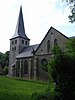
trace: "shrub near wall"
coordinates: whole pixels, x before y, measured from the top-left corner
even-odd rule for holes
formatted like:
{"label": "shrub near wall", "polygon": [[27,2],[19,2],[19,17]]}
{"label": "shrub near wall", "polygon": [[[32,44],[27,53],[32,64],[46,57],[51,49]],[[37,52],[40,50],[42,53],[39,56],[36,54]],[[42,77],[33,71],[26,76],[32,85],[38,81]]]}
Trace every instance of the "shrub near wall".
{"label": "shrub near wall", "polygon": [[54,92],[54,87],[53,83],[51,84],[52,83],[48,84],[51,86],[48,86],[46,90],[44,91],[46,92],[42,92],[40,93],[34,92],[31,96],[31,100],[55,100],[54,97],[55,99]]}
{"label": "shrub near wall", "polygon": [[70,51],[64,52],[57,50],[60,48],[55,48],[54,52],[54,56],[53,60],[49,63],[49,74],[52,75],[53,80],[55,83],[55,100],[75,100],[75,50],[74,49],[70,47],[71,49],[72,50],[68,49]]}
{"label": "shrub near wall", "polygon": [[31,99],[32,100],[53,100],[53,97],[49,92],[45,92],[39,93],[36,92],[32,94]]}
{"label": "shrub near wall", "polygon": [[8,67],[6,65],[4,68],[4,75],[8,75]]}

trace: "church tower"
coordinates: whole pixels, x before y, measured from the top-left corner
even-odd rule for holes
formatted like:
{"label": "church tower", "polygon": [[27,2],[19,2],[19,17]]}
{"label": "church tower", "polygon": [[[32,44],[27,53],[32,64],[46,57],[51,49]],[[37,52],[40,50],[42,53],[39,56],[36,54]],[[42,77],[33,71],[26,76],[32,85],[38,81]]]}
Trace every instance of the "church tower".
{"label": "church tower", "polygon": [[16,28],[15,33],[13,36],[10,40],[10,48],[9,61],[9,76],[13,76],[12,73],[12,67],[15,66],[15,59],[18,54],[20,54],[25,47],[29,46],[30,39],[26,36],[24,25],[23,15],[22,11],[22,7],[21,5],[19,14]]}

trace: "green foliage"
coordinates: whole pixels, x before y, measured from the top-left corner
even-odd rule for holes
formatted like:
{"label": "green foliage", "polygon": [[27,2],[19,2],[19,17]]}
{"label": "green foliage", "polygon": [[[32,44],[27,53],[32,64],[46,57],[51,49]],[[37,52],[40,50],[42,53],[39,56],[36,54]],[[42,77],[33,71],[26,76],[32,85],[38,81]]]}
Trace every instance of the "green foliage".
{"label": "green foliage", "polygon": [[50,90],[46,90],[45,92],[41,92],[41,93],[34,92],[31,97],[31,100],[54,100],[54,94],[53,96],[50,92]]}
{"label": "green foliage", "polygon": [[48,83],[48,87],[46,87],[45,91],[41,92],[33,92],[31,96],[31,100],[55,100],[54,90],[54,86],[55,87],[53,82],[49,82],[51,83]]}
{"label": "green foliage", "polygon": [[10,65],[9,64],[9,51],[6,51],[8,52],[4,52],[6,53],[4,54],[0,52],[0,62],[1,62],[3,67]]}
{"label": "green foliage", "polygon": [[72,38],[68,40],[66,44],[66,49],[67,47],[69,51],[74,51],[75,49],[75,37],[73,40]]}
{"label": "green foliage", "polygon": [[1,70],[4,70],[4,73],[1,73],[7,75],[8,71],[8,68],[4,66],[9,66],[9,51],[5,52],[4,54],[0,52],[0,62],[3,69]]}
{"label": "green foliage", "polygon": [[70,21],[68,22],[74,23],[75,21],[75,0],[63,0],[61,1],[66,1],[68,5],[69,6],[71,11],[71,15],[68,16]]}
{"label": "green foliage", "polygon": [[0,52],[0,61],[2,64],[3,66],[4,64],[4,54]]}
{"label": "green foliage", "polygon": [[34,100],[48,100],[45,94],[46,93],[38,93],[36,92],[32,94],[31,99]]}
{"label": "green foliage", "polygon": [[58,47],[54,47],[53,54],[54,52],[54,55],[53,59],[49,62],[48,68],[49,66],[49,75],[51,75],[55,84],[56,84],[55,87],[55,99],[58,100],[75,100],[75,39],[71,39],[73,40],[69,40],[66,47],[67,47],[66,51],[64,52],[61,51]]}
{"label": "green foliage", "polygon": [[[63,62],[65,62],[63,61],[63,53],[61,50],[58,46],[54,46],[54,48],[53,48],[53,54],[54,54],[54,56],[53,59],[49,62],[49,64],[48,64],[48,72],[49,72],[49,76],[51,75],[54,81],[57,84],[59,75],[61,74],[59,73],[59,75],[58,74],[57,70],[61,71],[60,70],[63,70],[61,69],[61,66],[63,66]],[[63,61],[63,62],[62,61]],[[58,76],[57,75],[58,75]]]}
{"label": "green foliage", "polygon": [[52,51],[54,55],[54,56],[61,53],[62,52],[59,46],[57,45],[56,44],[52,50]]}
{"label": "green foliage", "polygon": [[9,66],[9,51],[6,51],[4,55],[4,60],[5,66]]}
{"label": "green foliage", "polygon": [[63,59],[59,60],[61,61],[59,63],[56,59],[57,63],[57,65],[55,65],[56,72],[56,76],[54,77],[56,80],[55,79],[56,83],[56,92],[62,94],[58,97],[60,97],[64,100],[64,99],[69,100],[67,99],[71,100],[72,99],[73,100],[75,97],[72,96],[75,90],[75,56],[69,56],[65,55],[64,54]]}
{"label": "green foliage", "polygon": [[70,20],[69,22],[74,23],[75,21],[75,6],[73,9],[72,7],[71,13],[72,14],[68,16]]}
{"label": "green foliage", "polygon": [[6,65],[4,68],[4,75],[8,75],[8,67]]}

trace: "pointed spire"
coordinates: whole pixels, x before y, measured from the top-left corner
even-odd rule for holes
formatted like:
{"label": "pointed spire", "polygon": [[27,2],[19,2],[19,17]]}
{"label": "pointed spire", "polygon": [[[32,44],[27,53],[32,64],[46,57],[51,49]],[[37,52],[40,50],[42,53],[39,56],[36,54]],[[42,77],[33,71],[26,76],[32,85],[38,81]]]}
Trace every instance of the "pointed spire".
{"label": "pointed spire", "polygon": [[22,10],[22,6],[20,6],[20,10],[18,20],[16,28],[15,33],[12,38],[21,37],[26,39],[30,39],[26,36],[25,32],[24,23]]}

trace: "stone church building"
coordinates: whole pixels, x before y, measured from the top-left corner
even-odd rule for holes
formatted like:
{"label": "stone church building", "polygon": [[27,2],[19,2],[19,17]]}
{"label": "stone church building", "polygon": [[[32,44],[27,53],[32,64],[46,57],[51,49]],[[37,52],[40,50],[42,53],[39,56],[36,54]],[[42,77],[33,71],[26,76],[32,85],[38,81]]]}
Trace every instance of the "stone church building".
{"label": "stone church building", "polygon": [[44,67],[46,66],[48,61],[51,59],[52,55],[51,51],[54,45],[58,45],[63,51],[65,48],[64,43],[65,45],[65,43],[68,39],[68,37],[67,37],[57,30],[55,28],[51,27],[50,28],[43,39],[40,44],[30,45],[30,39],[28,38],[26,33],[25,32],[24,23],[23,18],[22,7],[20,7],[20,10],[19,14],[16,28],[15,33],[11,39],[10,40],[10,46],[9,63],[9,76],[14,77],[22,77],[26,79],[30,79],[37,80],[37,79],[42,80],[47,80],[48,78],[48,74],[47,72],[43,70],[43,66]]}

